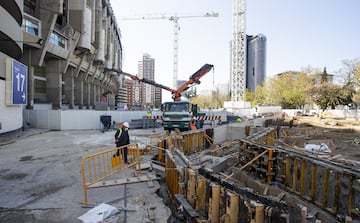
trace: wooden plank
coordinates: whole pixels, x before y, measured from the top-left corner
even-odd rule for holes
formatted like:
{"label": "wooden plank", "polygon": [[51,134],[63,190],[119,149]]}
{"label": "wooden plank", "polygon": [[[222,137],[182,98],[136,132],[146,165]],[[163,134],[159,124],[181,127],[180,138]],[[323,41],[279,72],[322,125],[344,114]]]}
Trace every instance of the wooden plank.
{"label": "wooden plank", "polygon": [[109,186],[113,186],[118,185],[135,183],[144,182],[148,181],[157,180],[157,177],[154,175],[145,175],[141,176],[135,177],[116,179],[114,180],[102,181],[95,183],[87,188],[92,188]]}
{"label": "wooden plank", "polygon": [[278,194],[276,199],[278,200],[276,201],[281,201],[285,196],[286,194],[283,192],[282,192]]}
{"label": "wooden plank", "polygon": [[[152,168],[151,163],[149,162],[145,163],[141,163],[140,165],[140,168],[141,170],[148,169]],[[137,164],[136,166],[136,170],[139,170],[139,168]]]}
{"label": "wooden plank", "polygon": [[327,159],[331,161],[332,160],[334,160],[340,158],[342,155],[343,154],[338,154],[333,156]]}
{"label": "wooden plank", "polygon": [[254,162],[262,156],[268,152],[268,150],[266,150],[264,151],[253,159],[244,165],[240,168],[240,171],[244,170],[245,168]]}
{"label": "wooden plank", "polygon": [[[187,220],[193,220],[195,218],[199,217],[199,213],[190,205],[182,194],[177,194],[176,193],[175,198],[178,204],[180,204],[183,208],[185,214],[187,218]],[[194,221],[189,221],[192,222]]]}
{"label": "wooden plank", "polygon": [[154,187],[154,183],[151,179],[150,181],[147,181],[148,187],[150,188]]}
{"label": "wooden plank", "polygon": [[269,187],[266,187],[263,192],[263,195],[268,195],[268,193]]}

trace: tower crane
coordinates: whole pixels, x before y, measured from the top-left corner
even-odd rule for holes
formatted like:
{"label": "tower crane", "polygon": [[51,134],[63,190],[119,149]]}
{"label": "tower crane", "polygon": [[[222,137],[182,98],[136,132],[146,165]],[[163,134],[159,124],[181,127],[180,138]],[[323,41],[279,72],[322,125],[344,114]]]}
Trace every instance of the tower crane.
{"label": "tower crane", "polygon": [[246,0],[233,0],[233,29],[232,52],[232,72],[230,81],[231,85],[231,101],[235,102],[244,101],[245,96],[246,78],[246,51],[247,51],[246,47],[247,43],[246,36],[245,15],[246,5]]}
{"label": "tower crane", "polygon": [[118,18],[121,20],[153,20],[166,19],[173,22],[174,26],[174,30],[173,55],[173,88],[177,90],[177,83],[178,63],[178,43],[179,29],[180,29],[178,20],[181,19],[193,18],[204,17],[218,17],[219,15],[218,13],[212,12],[211,13],[207,13],[203,15],[190,15],[176,16],[178,15],[169,16],[163,15],[165,16],[151,16],[145,17],[147,16],[139,17],[135,17],[129,18],[131,17],[125,18]]}

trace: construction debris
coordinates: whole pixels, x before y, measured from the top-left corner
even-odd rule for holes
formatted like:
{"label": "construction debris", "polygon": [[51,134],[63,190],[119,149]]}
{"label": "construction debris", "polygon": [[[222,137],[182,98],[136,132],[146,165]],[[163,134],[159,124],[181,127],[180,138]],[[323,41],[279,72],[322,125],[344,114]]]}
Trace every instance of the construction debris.
{"label": "construction debris", "polygon": [[113,206],[103,203],[91,209],[87,212],[78,218],[80,220],[84,223],[99,223],[113,215],[119,212],[119,209]]}
{"label": "construction debris", "polygon": [[321,145],[311,144],[306,144],[304,147],[305,150],[307,151],[314,152],[331,153],[333,152],[329,149],[329,147],[324,143],[319,144]]}

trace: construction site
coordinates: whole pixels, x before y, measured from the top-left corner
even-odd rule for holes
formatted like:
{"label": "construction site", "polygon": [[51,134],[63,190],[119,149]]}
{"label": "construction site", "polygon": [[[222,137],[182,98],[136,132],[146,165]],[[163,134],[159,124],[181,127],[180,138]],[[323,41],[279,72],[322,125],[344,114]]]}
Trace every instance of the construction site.
{"label": "construction site", "polygon": [[[231,64],[228,93],[231,101],[225,101],[219,109],[204,109],[189,100],[180,100],[185,94],[192,95],[192,87],[199,84],[201,78],[214,69],[214,65],[206,63],[185,81],[177,80],[179,19],[191,18],[218,17],[219,13],[188,15],[127,17],[122,20],[170,20],[174,26],[172,88],[155,82],[154,58],[145,53],[135,75],[123,71],[123,46],[120,29],[109,1],[29,1],[14,1],[1,5],[7,44],[3,43],[0,58],[6,66],[2,67],[0,109],[0,222],[53,223],[124,223],[128,222],[189,223],[360,223],[360,126],[357,109],[354,117],[318,114],[320,110],[312,101],[308,112],[296,110],[286,113],[280,105],[266,104],[265,107],[277,110],[260,112],[262,104],[251,108],[251,101],[245,101],[245,90],[254,91],[266,78],[266,39],[264,35],[247,35],[245,27],[245,0],[233,0],[232,12]],[[115,145],[117,126],[130,121],[130,143],[119,147]],[[160,90],[170,91],[173,101],[163,103]],[[228,57],[213,49],[217,57]],[[22,20],[28,25],[22,30]],[[349,110],[336,110],[343,114]]]}
{"label": "construction site", "polygon": [[[333,118],[305,117],[286,117],[282,119],[266,118],[247,120],[241,123],[230,123],[215,127],[182,132],[176,131],[168,134],[160,128],[153,130],[130,130],[131,140],[129,147],[130,164],[123,163],[121,155],[118,159],[112,155],[117,151],[113,144],[114,131],[101,132],[97,131],[42,131],[34,129],[25,130],[34,133],[23,138],[2,144],[0,148],[1,160],[0,168],[1,198],[0,222],[212,222],[268,223],[273,222],[335,222],[360,222],[359,209],[359,159],[360,155],[359,122]],[[94,216],[107,213],[102,220],[96,221],[91,211],[105,203],[116,211],[102,210]],[[327,145],[326,149],[317,149],[316,145]],[[314,145],[311,150],[306,149],[306,145]]]}

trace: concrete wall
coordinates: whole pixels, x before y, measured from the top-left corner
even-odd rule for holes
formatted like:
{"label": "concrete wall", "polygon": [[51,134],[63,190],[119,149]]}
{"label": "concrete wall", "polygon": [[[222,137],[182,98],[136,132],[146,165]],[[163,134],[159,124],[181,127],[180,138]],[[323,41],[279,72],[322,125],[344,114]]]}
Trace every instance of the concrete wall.
{"label": "concrete wall", "polygon": [[[28,127],[45,129],[60,130],[69,130],[92,129],[100,129],[103,127],[100,121],[100,116],[105,115],[109,115],[112,117],[112,121],[119,122],[130,122],[134,119],[141,119],[146,115],[146,111],[123,111],[113,110],[103,111],[87,110],[79,109],[57,110],[50,110],[51,104],[45,104],[41,106],[37,104],[36,109],[32,110],[23,110],[24,126]],[[226,120],[226,113],[222,111],[220,112],[213,112],[208,115],[222,115],[222,120]],[[162,116],[162,111],[152,111],[152,116]],[[224,138],[222,135],[220,138]],[[22,124],[22,121],[19,122]]]}
{"label": "concrete wall", "polygon": [[0,134],[3,133],[14,131],[20,129],[21,129],[23,121],[22,118],[22,110],[23,110],[21,105],[17,105],[7,106],[5,103],[5,82],[4,80],[0,80],[0,127]]}
{"label": "concrete wall", "polygon": [[[35,128],[57,130],[74,130],[95,129],[99,129],[103,128],[103,127],[100,121],[100,116],[104,115],[108,115],[112,117],[111,121],[120,122],[124,122],[126,121],[131,123],[131,120],[136,119],[142,119],[146,115],[146,111],[106,111],[84,110],[57,110],[39,109],[34,110],[23,110],[24,126]],[[161,113],[153,112],[153,115],[161,115]]]}
{"label": "concrete wall", "polygon": [[1,1],[4,3],[0,5],[0,33],[5,34],[9,37],[3,40],[0,46],[0,115],[0,133],[12,132],[21,129],[22,125],[22,106],[20,105],[6,106],[6,95],[12,92],[6,92],[5,82],[10,80],[6,79],[6,69],[5,62],[7,58],[13,58],[18,60],[20,58],[22,51],[22,43],[17,40],[22,40],[22,32],[21,28],[22,12],[23,0],[9,0],[7,1]]}
{"label": "concrete wall", "polygon": [[[325,110],[325,113],[331,114],[333,116],[339,118],[355,118],[356,116],[356,111],[354,110],[339,109],[335,109],[333,110]],[[298,109],[284,109],[281,111],[285,113],[289,116],[297,116],[297,113],[301,113],[300,114],[304,113],[304,110]],[[322,110],[316,109],[312,110],[306,111],[306,114],[312,115],[313,114],[319,115],[321,112],[322,114]],[[357,117],[360,117],[360,110],[358,110],[357,113]]]}
{"label": "concrete wall", "polygon": [[249,121],[245,121],[241,123],[232,123],[224,125],[219,126],[214,128],[214,138],[215,144],[217,143],[221,143],[225,141],[230,141],[235,140],[241,138],[245,138],[245,126],[250,126],[250,135],[257,131],[257,127],[262,127],[264,124],[264,119],[257,119]]}

